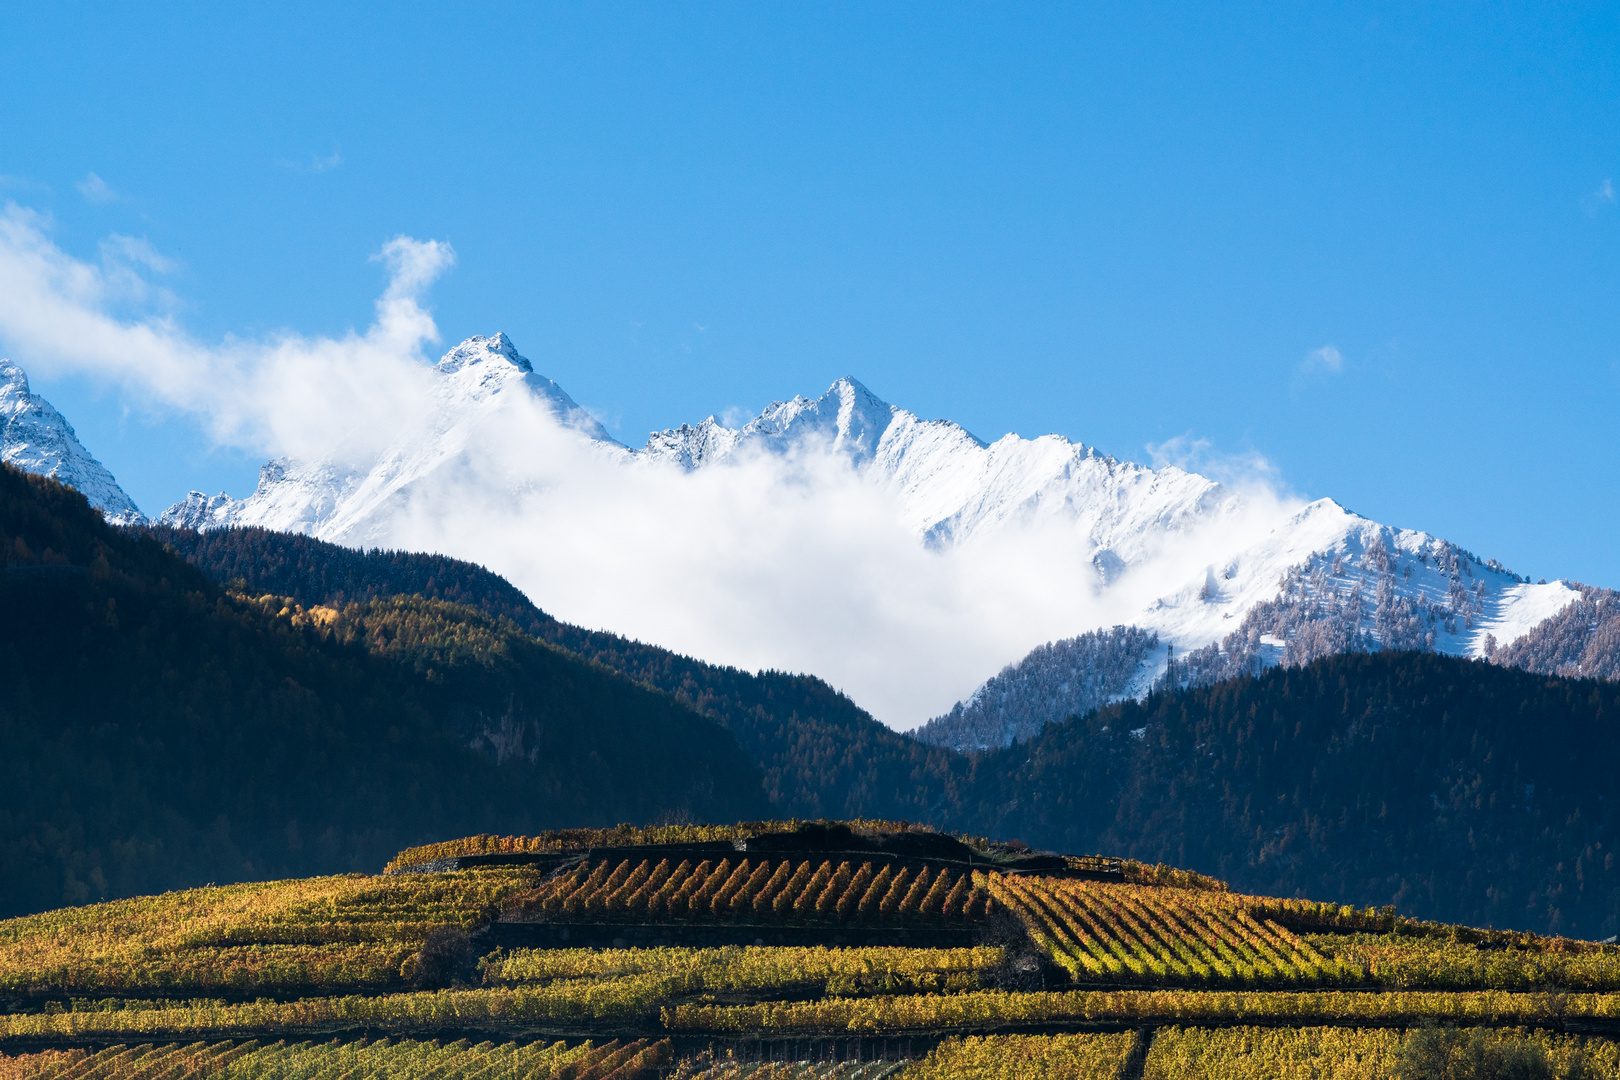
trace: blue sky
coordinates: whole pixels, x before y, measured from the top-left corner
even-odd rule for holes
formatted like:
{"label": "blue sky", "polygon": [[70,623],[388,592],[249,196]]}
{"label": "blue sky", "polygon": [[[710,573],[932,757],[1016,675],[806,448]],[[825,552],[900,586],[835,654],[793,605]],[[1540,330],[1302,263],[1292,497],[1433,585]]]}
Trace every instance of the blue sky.
{"label": "blue sky", "polygon": [[[85,261],[112,235],[141,239],[162,258],[166,311],[202,341],[365,327],[386,271],[369,257],[399,233],[452,244],[458,261],[430,293],[444,343],[499,330],[632,445],[654,429],[821,389],[844,373],[921,415],[952,418],[984,438],[1055,431],[1134,461],[1172,439],[1209,468],[1258,453],[1293,487],[1388,523],[1427,529],[1528,574],[1620,586],[1620,318],[1620,8],[1606,6],[1102,6],[1061,12],[1021,5],[325,5],[14,5],[0,23],[0,199],[49,215],[54,242]],[[195,488],[250,491],[260,453],[210,442],[198,417],[164,410],[112,382],[35,367],[34,380],[149,513]],[[31,366],[0,330],[0,352]]]}

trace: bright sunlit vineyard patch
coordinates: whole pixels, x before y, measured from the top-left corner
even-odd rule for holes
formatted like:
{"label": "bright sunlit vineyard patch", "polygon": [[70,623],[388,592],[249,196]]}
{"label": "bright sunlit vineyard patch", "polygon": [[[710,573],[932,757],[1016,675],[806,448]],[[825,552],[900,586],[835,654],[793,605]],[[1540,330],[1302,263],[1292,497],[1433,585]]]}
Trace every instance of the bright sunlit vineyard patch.
{"label": "bright sunlit vineyard patch", "polygon": [[1311,944],[1270,919],[1255,919],[1245,897],[1216,892],[1121,884],[991,875],[984,875],[993,897],[1023,919],[1033,939],[1078,982],[1268,985],[1336,985],[1358,983],[1364,979],[1364,969],[1318,952]]}
{"label": "bright sunlit vineyard patch", "polygon": [[912,1032],[989,1029],[1015,1024],[1053,1022],[1178,1024],[1275,1023],[1293,1025],[1332,1023],[1373,1026],[1421,1024],[1427,1022],[1456,1024],[1533,1025],[1583,1020],[1620,1021],[1620,997],[1609,995],[1518,994],[1495,992],[1442,993],[1438,992],[1386,993],[1321,991],[1289,992],[1239,991],[1125,990],[1117,991],[976,992],[951,995],[920,995],[790,1002],[766,1002],[739,1006],[684,1004],[664,1008],[663,1021],[671,1031],[754,1032],[782,1034]]}

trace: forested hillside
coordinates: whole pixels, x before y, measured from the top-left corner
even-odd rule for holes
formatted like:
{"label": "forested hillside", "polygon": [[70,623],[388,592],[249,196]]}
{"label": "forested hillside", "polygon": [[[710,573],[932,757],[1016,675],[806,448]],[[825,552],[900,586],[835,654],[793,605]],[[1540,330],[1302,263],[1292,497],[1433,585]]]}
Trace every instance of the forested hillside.
{"label": "forested hillside", "polygon": [[755,673],[704,663],[660,647],[562,623],[541,611],[505,579],[477,565],[441,556],[377,550],[360,552],[303,536],[254,528],[197,531],[159,527],[145,531],[176,550],[214,581],[295,598],[302,605],[331,605],[410,593],[464,603],[507,619],[548,642],[661,690],[728,729],[762,773],[774,813],[788,817],[869,817],[927,819],[937,816],[957,780],[966,773],[966,760],[947,749],[924,746],[876,721],[846,696],[815,676],[776,672]]}
{"label": "forested hillside", "polygon": [[0,613],[0,915],[199,884],[356,869],[376,871],[399,846],[468,832],[682,818],[731,820],[765,813],[761,778],[724,730],[667,697],[532,639],[516,626],[468,607],[422,598],[375,600],[334,610],[227,593],[154,539],[113,529],[73,490],[7,466],[0,468],[0,548],[5,566]]}
{"label": "forested hillside", "polygon": [[1162,861],[1216,875],[1247,892],[1340,899],[1359,904],[1395,904],[1408,915],[1598,938],[1620,930],[1620,874],[1614,851],[1620,799],[1620,687],[1611,682],[1549,678],[1485,663],[1418,653],[1350,654],[1110,707],[980,759],[949,823],[974,832],[1018,837],[1036,845]]}

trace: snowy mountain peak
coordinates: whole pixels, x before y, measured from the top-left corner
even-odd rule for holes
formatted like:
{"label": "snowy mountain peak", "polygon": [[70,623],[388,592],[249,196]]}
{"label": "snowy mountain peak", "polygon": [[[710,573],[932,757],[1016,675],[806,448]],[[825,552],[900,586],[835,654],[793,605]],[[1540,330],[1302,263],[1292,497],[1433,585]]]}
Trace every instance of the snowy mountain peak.
{"label": "snowy mountain peak", "polygon": [[857,466],[872,462],[884,437],[899,416],[916,418],[884,401],[853,377],[847,376],[836,380],[822,396],[813,399],[798,395],[789,400],[772,402],[755,418],[737,430],[724,427],[711,416],[696,426],[686,425],[651,434],[641,453],[650,458],[672,461],[690,469],[718,462],[746,446],[776,453],[817,441],[844,455]]}
{"label": "snowy mountain peak", "polygon": [[744,438],[754,435],[777,441],[819,436],[858,463],[869,461],[874,457],[879,443],[899,410],[885,402],[852,377],[847,376],[836,381],[820,398],[813,400],[798,396],[789,401],[773,403],[743,429]]}
{"label": "snowy mountain peak", "polygon": [[471,436],[507,404],[539,404],[559,422],[589,440],[623,450],[601,424],[549,378],[537,373],[503,332],[490,336],[472,336],[450,349],[433,368],[432,401],[426,429],[404,430],[377,456],[360,467],[327,460],[274,459],[262,466],[256,491],[244,500],[222,493],[212,497],[195,491],[169,508],[158,518],[163,524],[203,529],[230,526],[258,526],[331,538],[371,537],[379,515],[397,506],[413,486],[448,463],[461,459]]}
{"label": "snowy mountain peak", "polygon": [[520,386],[540,400],[567,426],[574,428],[592,440],[617,444],[603,426],[552,380],[535,372],[532,363],[520,354],[507,336],[499,332],[491,337],[475,336],[468,338],[447,352],[433,370],[442,378],[437,387],[440,419],[455,422],[508,388]]}
{"label": "snowy mountain peak", "polygon": [[533,373],[532,363],[519,354],[508,337],[501,331],[491,337],[477,336],[470,337],[447,352],[437,365],[439,372],[449,374],[468,366],[484,363],[507,363],[524,373]]}
{"label": "snowy mountain peak", "polygon": [[24,470],[54,478],[78,490],[112,524],[134,524],[145,518],[106,468],[81,445],[72,426],[46,399],[32,393],[25,370],[8,359],[0,359],[0,459]]}

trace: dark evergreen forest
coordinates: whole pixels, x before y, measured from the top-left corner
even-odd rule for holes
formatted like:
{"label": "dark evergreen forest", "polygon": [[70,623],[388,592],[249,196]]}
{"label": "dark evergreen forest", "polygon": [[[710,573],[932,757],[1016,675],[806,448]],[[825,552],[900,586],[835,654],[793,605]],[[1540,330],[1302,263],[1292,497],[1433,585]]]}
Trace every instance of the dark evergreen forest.
{"label": "dark evergreen forest", "polygon": [[5,562],[0,628],[0,915],[198,884],[350,870],[376,871],[401,846],[479,831],[513,831],[658,819],[737,820],[767,813],[760,775],[724,730],[663,694],[530,637],[512,622],[463,605],[418,597],[365,600],[334,611],[230,594],[153,538],[111,529],[71,488],[6,467],[0,468],[0,548]]}
{"label": "dark evergreen forest", "polygon": [[925,746],[885,726],[824,681],[813,676],[770,671],[757,673],[704,663],[660,647],[562,623],[541,611],[508,581],[481,566],[440,556],[381,550],[356,551],[302,536],[251,528],[199,532],[156,527],[145,532],[171,546],[212,580],[249,592],[291,597],[304,605],[331,605],[409,593],[466,604],[511,621],[547,642],[674,696],[678,701],[723,725],[762,772],[773,812],[781,817],[820,818],[872,817],[924,820],[938,817],[957,780],[966,774],[966,759],[944,748]]}
{"label": "dark evergreen forest", "polygon": [[1616,868],[1614,826],[1620,823],[1620,684],[1552,678],[1486,663],[1414,652],[1343,655],[1115,706],[1046,730],[1034,740],[982,756],[947,823],[1071,852],[1103,852],[1212,873],[1245,892],[1396,906],[1412,916],[1598,938],[1620,930],[1620,868]]}

